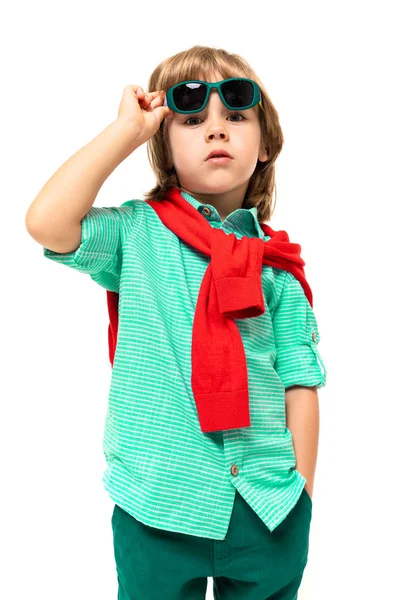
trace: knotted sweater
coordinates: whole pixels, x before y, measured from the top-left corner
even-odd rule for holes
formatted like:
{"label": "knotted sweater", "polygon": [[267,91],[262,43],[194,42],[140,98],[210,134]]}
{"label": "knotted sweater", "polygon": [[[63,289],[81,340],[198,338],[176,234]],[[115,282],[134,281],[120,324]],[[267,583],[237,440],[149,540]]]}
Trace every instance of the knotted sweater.
{"label": "knotted sweater", "polygon": [[[261,228],[270,239],[266,242],[259,238],[242,237],[239,241],[233,233],[227,234],[222,230],[213,228],[195,208],[183,198],[178,187],[167,191],[165,199],[158,201],[146,201],[155,211],[165,226],[186,243],[211,258],[201,283],[193,321],[191,356],[192,365],[191,384],[198,415],[200,427],[203,433],[251,426],[246,358],[242,341],[235,319],[256,317],[264,313],[265,309],[261,278],[263,264],[287,270],[298,279],[311,306],[312,302],[312,292],[306,280],[304,270],[305,261],[300,257],[301,245],[290,242],[285,230],[276,231],[266,224],[261,224]],[[110,324],[108,330],[109,353],[110,361],[113,366],[118,332],[118,315],[119,293],[107,290],[107,301]]]}

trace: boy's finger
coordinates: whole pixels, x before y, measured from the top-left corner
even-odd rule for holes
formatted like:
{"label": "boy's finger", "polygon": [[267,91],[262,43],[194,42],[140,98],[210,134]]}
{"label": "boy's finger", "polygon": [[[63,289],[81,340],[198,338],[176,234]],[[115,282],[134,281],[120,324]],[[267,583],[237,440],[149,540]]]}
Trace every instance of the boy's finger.
{"label": "boy's finger", "polygon": [[166,94],[160,94],[151,101],[151,107],[162,106],[164,105],[165,95]]}
{"label": "boy's finger", "polygon": [[150,92],[146,94],[150,97],[151,101],[152,100],[157,97],[163,97],[165,96],[165,92],[163,91],[157,90],[159,91]]}

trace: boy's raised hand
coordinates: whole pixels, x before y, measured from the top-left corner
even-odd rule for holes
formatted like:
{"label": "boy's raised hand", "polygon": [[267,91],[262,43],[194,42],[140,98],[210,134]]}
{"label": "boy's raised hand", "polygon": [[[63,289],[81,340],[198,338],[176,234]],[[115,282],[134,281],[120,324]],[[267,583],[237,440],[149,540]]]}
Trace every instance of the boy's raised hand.
{"label": "boy's raised hand", "polygon": [[124,90],[120,104],[118,113],[118,117],[134,125],[134,130],[142,144],[152,137],[158,130],[163,119],[168,116],[172,116],[173,112],[170,108],[163,106],[166,92],[163,90],[145,93],[141,86],[137,85],[127,85]]}

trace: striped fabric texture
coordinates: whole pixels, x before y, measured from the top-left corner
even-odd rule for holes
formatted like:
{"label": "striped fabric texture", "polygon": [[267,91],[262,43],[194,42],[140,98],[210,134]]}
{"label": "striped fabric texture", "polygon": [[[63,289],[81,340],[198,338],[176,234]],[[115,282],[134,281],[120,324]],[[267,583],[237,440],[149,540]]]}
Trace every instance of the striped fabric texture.
{"label": "striped fabric texture", "polygon": [[[75,252],[62,254],[43,248],[45,257],[87,274],[103,288],[119,293],[119,328],[105,424],[103,448],[107,466],[103,476],[104,487],[113,501],[139,521],[156,528],[214,539],[225,539],[237,489],[271,532],[281,523],[299,499],[306,480],[297,469],[292,436],[286,425],[285,388],[295,385],[323,387],[326,383],[326,369],[318,348],[320,338],[315,315],[298,280],[289,271],[262,265],[262,284],[266,311],[258,317],[236,320],[245,350],[248,375],[251,426],[219,432],[201,433],[191,385],[191,344],[194,313],[201,282],[210,259],[181,240],[163,224],[153,209],[143,199],[125,201],[120,207],[92,207],[83,219],[81,244]],[[234,210],[223,222],[213,205],[200,203],[185,191],[181,195],[198,210],[210,224],[240,239],[244,236],[268,239],[257,222],[257,208]],[[104,330],[104,352],[108,355],[107,334]],[[107,311],[105,296],[100,298]]]}

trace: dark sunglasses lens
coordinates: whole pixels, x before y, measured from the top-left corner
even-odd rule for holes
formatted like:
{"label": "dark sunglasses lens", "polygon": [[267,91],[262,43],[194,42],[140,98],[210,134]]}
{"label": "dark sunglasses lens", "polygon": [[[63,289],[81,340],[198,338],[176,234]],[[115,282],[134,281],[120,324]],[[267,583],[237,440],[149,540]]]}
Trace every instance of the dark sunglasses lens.
{"label": "dark sunglasses lens", "polygon": [[173,97],[176,107],[180,110],[199,110],[203,105],[206,95],[206,85],[193,82],[181,85],[174,89],[173,93]]}
{"label": "dark sunglasses lens", "polygon": [[222,84],[221,90],[226,101],[232,108],[240,108],[248,106],[252,103],[254,96],[254,92],[255,92],[253,84],[248,81],[234,80]]}

